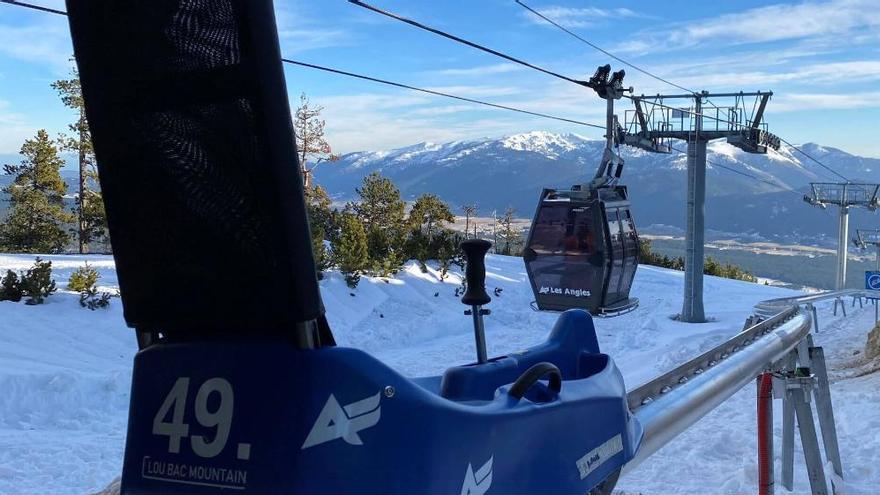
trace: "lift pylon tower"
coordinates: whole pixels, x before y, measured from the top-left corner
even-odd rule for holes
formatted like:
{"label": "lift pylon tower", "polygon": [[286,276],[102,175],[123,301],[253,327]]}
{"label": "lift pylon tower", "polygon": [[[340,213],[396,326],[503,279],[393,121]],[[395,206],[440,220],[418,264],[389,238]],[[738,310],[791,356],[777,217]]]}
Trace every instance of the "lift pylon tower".
{"label": "lift pylon tower", "polygon": [[[705,219],[706,151],[708,141],[725,137],[729,143],[749,153],[766,154],[769,148],[779,149],[780,139],[768,131],[762,116],[773,92],[733,93],[711,94],[705,91],[699,93],[673,95],[639,96],[631,97],[636,109],[626,112],[625,123],[627,144],[640,141],[657,142],[666,139],[678,139],[687,141],[687,214],[684,299],[680,320],[686,322],[706,322],[703,301],[703,282]],[[734,104],[726,107],[703,107],[711,99],[734,99]],[[691,99],[694,104],[685,108],[679,108],[666,105],[665,100]],[[748,110],[746,98],[754,98],[754,102]]]}
{"label": "lift pylon tower", "polygon": [[848,221],[850,208],[861,207],[874,211],[879,206],[877,195],[880,185],[874,184],[845,182],[847,183],[811,183],[811,194],[804,195],[804,202],[824,209],[829,205],[835,205],[839,207],[839,222],[837,255],[838,263],[836,277],[835,290],[845,289],[848,246]]}
{"label": "lift pylon tower", "polygon": [[856,235],[852,240],[853,244],[861,249],[866,249],[870,246],[874,246],[876,250],[876,269],[880,272],[880,229],[856,229]]}

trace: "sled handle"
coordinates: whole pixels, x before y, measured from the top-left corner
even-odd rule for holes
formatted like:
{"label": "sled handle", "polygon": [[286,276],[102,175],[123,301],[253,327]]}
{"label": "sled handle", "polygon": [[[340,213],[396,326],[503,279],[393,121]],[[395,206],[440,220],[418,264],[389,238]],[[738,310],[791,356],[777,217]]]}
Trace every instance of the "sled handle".
{"label": "sled handle", "polygon": [[469,239],[461,242],[460,247],[466,258],[466,275],[467,287],[466,292],[460,301],[465,304],[471,306],[488,304],[492,298],[486,293],[485,286],[486,269],[485,268],[485,256],[492,244],[488,241],[481,239]]}
{"label": "sled handle", "polygon": [[547,362],[541,362],[534,365],[524,372],[514,383],[509,390],[508,394],[517,399],[521,399],[528,390],[541,378],[546,375],[549,375],[549,389],[557,394],[561,391],[562,375],[558,367],[551,363]]}

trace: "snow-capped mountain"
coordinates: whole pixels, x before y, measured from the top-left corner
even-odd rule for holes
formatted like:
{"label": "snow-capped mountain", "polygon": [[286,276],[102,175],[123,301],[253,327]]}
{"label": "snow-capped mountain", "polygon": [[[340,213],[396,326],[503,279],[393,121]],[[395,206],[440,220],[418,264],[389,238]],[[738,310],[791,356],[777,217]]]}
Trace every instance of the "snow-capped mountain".
{"label": "snow-capped mountain", "polygon": [[[476,201],[483,215],[512,206],[521,217],[531,217],[542,187],[566,187],[592,179],[601,158],[604,142],[572,134],[558,134],[536,131],[502,137],[440,143],[421,143],[394,150],[357,152],[344,155],[339,162],[323,165],[317,169],[316,179],[338,201],[352,199],[364,176],[376,171],[392,179],[408,201],[425,192],[436,193],[455,206]],[[835,176],[793,148],[787,147],[762,155],[750,154],[719,140],[709,143],[707,228],[741,234],[756,234],[767,239],[809,241],[826,234],[836,239],[836,223],[833,217],[805,204],[802,199],[811,182],[840,181]],[[680,228],[684,225],[686,157],[683,153],[657,154],[630,147],[620,147],[625,164],[622,182],[628,186],[638,223],[644,228],[660,224]],[[834,148],[805,143],[801,149],[853,181],[880,182],[880,159],[859,157]],[[853,227],[877,221],[857,211],[853,219]],[[673,146],[682,152],[687,149],[684,142],[672,142]],[[761,181],[732,172],[724,167],[759,177]]]}

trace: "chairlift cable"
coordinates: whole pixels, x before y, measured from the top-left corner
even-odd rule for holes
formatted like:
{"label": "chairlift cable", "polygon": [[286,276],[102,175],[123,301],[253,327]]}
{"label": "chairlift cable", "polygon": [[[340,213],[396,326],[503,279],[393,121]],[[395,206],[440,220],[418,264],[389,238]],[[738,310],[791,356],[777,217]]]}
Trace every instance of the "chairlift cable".
{"label": "chairlift cable", "polygon": [[[552,76],[584,87],[585,82],[557,73],[476,43],[431,27],[419,22],[376,7],[359,0],[347,0],[351,3],[388,17],[408,24],[510,61]],[[529,7],[519,0],[516,0],[520,5],[605,54],[652,77],[693,94],[698,94],[693,91],[666,80],[634,65],[593,44],[561,26]],[[678,110],[687,114],[704,118],[742,128],[751,127],[744,124],[711,116],[704,113],[670,106],[655,102],[652,103],[662,108]],[[823,167],[850,183],[850,180],[780,137],[783,142],[791,146],[818,163]],[[623,96],[632,100],[637,98],[629,95]],[[706,101],[714,107],[718,108],[714,103]]]}
{"label": "chairlift cable", "polygon": [[[443,92],[409,85],[332,68],[285,58],[281,58],[282,62],[329,72],[401,88],[454,99],[471,103],[525,114],[573,124],[596,128],[604,130],[605,126],[528,110],[474,99]],[[66,16],[67,12],[13,0],[0,0],[0,2],[31,9]]]}
{"label": "chairlift cable", "polygon": [[[482,105],[575,124],[604,129],[604,126],[554,116],[458,96],[371,77],[283,58],[283,62],[316,69],[426,93],[455,99]],[[403,17],[377,8],[358,0],[348,0],[351,3],[431,32],[519,64],[561,79],[583,86],[584,82],[563,75],[537,66],[516,58]],[[11,5],[53,14],[66,16],[67,12],[17,0],[0,0],[0,2]],[[849,183],[851,180],[780,136],[780,140],[819,165]],[[652,104],[665,108],[677,110],[689,114],[743,127],[744,125],[691,111],[653,102]],[[595,48],[623,63],[653,77],[653,75],[593,45],[585,40],[582,40]],[[555,25],[552,21],[539,14],[518,0],[515,1]],[[658,77],[656,78],[692,93],[692,91],[669,82]],[[631,100],[635,97],[623,95]]]}
{"label": "chairlift cable", "polygon": [[388,17],[452,40],[491,54],[507,60],[572,83],[584,86],[586,83],[538,66],[479,44],[428,26],[419,22],[385,10],[376,7],[359,0],[347,0],[353,4],[359,6]]}
{"label": "chairlift cable", "polygon": [[281,61],[286,63],[315,69],[356,78],[369,81],[406,89],[454,99],[467,102],[521,113],[530,115],[574,124],[597,128],[604,130],[606,126],[551,115],[494,103],[487,102],[429,89],[421,88],[405,84],[354,73],[318,65],[285,58]]}
{"label": "chairlift cable", "polygon": [[50,8],[28,3],[22,2],[15,0],[0,0],[0,2],[22,7],[34,10],[66,16],[68,14],[64,11]]}
{"label": "chairlift cable", "polygon": [[[419,22],[388,11],[377,8],[360,0],[348,0],[348,2],[405,23],[474,48],[560,79],[588,88],[586,81],[578,80],[544,68],[506,54],[499,51],[442,31]],[[653,104],[665,108],[680,110],[684,113],[705,118],[740,127],[749,127],[743,124],[714,117],[701,113],[669,106],[658,103]],[[623,97],[633,100],[640,97],[623,95]]]}
{"label": "chairlift cable", "polygon": [[[780,188],[788,192],[792,192],[796,194],[801,195],[797,191],[780,182],[775,182],[765,179],[763,179],[753,174],[732,168],[722,164],[706,159],[707,163],[711,165],[719,168],[739,175],[744,176],[756,181],[762,182],[775,187]],[[681,149],[671,146],[670,149],[682,154],[687,154],[687,152]]]}
{"label": "chairlift cable", "polygon": [[833,173],[844,180],[848,183],[852,182],[850,179],[834,170],[817,159],[810,154],[802,150],[800,147],[796,146],[780,136],[781,141],[802,154],[827,170]]}
{"label": "chairlift cable", "polygon": [[696,94],[695,91],[670,81],[661,77],[619,57],[584,38],[570,30],[543,14],[529,6],[520,0],[515,0],[517,4],[549,23],[589,46],[602,53],[642,73],[669,85],[687,92]]}

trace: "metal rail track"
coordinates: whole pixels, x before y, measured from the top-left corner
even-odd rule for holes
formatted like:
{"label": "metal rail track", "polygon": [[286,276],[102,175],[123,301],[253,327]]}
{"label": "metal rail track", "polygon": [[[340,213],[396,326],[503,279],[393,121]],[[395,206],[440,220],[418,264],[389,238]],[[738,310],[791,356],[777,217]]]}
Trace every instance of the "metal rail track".
{"label": "metal rail track", "polygon": [[880,291],[876,290],[862,289],[842,289],[844,290],[830,291],[809,295],[772,299],[763,301],[755,305],[755,313],[762,316],[769,316],[774,315],[787,308],[794,306],[810,305],[814,303],[824,301],[848,297],[857,297],[880,298]]}
{"label": "metal rail track", "polygon": [[716,347],[629,392],[628,401],[630,409],[644,427],[645,437],[635,458],[623,467],[622,476],[630,471],[726,400],[790,353],[808,336],[813,322],[812,303],[846,297],[880,297],[880,291],[849,289],[823,293],[762,301],[755,306],[755,314],[763,319]]}

